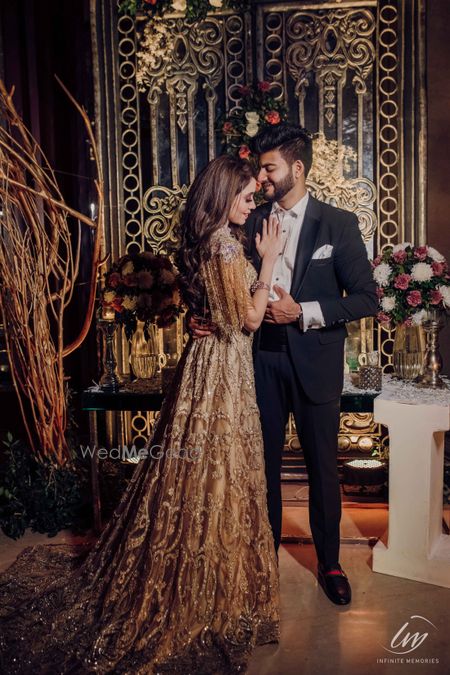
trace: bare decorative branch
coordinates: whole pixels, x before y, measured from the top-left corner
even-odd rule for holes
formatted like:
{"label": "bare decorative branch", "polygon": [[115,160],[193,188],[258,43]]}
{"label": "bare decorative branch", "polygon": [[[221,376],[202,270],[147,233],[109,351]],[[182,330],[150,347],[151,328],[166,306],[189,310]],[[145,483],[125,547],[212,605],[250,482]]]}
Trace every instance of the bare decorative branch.
{"label": "bare decorative branch", "polygon": [[[59,189],[53,170],[39,145],[25,126],[14,106],[12,95],[0,80],[0,203],[2,214],[0,220],[0,299],[11,371],[31,448],[40,459],[47,458],[56,465],[63,465],[72,460],[65,436],[67,420],[63,358],[80,346],[88,332],[94,312],[96,283],[100,261],[101,233],[103,229],[104,204],[101,169],[95,141],[88,116],[58,79],[60,84],[82,117],[92,148],[97,171],[98,219],[94,220],[67,205]],[[89,299],[84,322],[76,339],[70,345],[64,346],[64,315],[70,304],[79,270],[81,228],[84,224],[94,230],[93,256]],[[69,226],[68,217],[78,220],[78,235],[74,243]]]}

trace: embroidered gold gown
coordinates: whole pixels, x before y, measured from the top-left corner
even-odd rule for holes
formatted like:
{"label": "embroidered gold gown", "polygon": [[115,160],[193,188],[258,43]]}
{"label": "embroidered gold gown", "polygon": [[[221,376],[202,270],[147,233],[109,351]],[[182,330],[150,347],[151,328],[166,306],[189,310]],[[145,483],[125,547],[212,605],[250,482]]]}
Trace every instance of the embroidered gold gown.
{"label": "embroidered gold gown", "polygon": [[44,545],[26,548],[8,570],[0,575],[0,671],[11,673],[126,673],[133,675],[148,673],[220,674],[244,672],[254,645],[277,640],[279,632],[279,599],[277,562],[267,512],[262,438],[255,392],[250,336],[241,329],[250,297],[249,288],[255,273],[244,257],[242,247],[226,226],[213,236],[211,259],[201,268],[213,320],[219,325],[217,333],[188,343],[179,364],[171,390],[165,400],[155,432],[147,447],[149,456],[140,461],[117,508],[94,546]]}

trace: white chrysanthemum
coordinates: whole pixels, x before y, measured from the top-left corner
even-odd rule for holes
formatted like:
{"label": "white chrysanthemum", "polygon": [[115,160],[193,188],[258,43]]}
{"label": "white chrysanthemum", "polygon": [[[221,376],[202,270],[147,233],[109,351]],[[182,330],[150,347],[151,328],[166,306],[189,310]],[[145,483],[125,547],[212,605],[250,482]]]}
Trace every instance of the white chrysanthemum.
{"label": "white chrysanthemum", "polygon": [[221,8],[223,4],[223,0],[209,0],[210,5],[217,8]]}
{"label": "white chrysanthemum", "polygon": [[393,253],[404,250],[408,247],[412,247],[412,243],[408,242],[404,242],[393,246]]}
{"label": "white chrysanthemum", "polygon": [[438,289],[443,297],[443,301],[445,305],[445,306],[450,308],[450,286],[446,286],[442,285],[438,287]]}
{"label": "white chrysanthemum", "polygon": [[136,309],[137,302],[135,297],[125,295],[123,299],[122,304],[123,308],[127,310],[132,311]]}
{"label": "white chrysanthemum", "polygon": [[422,309],[412,314],[412,321],[414,325],[418,325],[422,324],[427,314],[426,310]]}
{"label": "white chrysanthemum", "polygon": [[109,304],[110,303],[112,303],[116,297],[116,295],[115,291],[106,291],[103,297],[105,302]]}
{"label": "white chrysanthemum", "polygon": [[187,5],[187,0],[172,0],[172,6],[175,11],[184,12],[186,11]]}
{"label": "white chrysanthemum", "polygon": [[411,273],[412,279],[419,282],[425,282],[430,280],[433,276],[433,270],[430,264],[421,262],[415,264],[412,268]]}
{"label": "white chrysanthemum", "polygon": [[388,284],[389,278],[392,272],[392,269],[390,265],[386,263],[382,263],[376,267],[373,272],[373,275],[376,282],[380,287],[384,287]]}
{"label": "white chrysanthemum", "polygon": [[429,246],[428,247],[428,254],[432,259],[434,261],[439,262],[443,262],[445,261],[445,257],[434,248]]}
{"label": "white chrysanthemum", "polygon": [[389,312],[393,310],[396,304],[396,301],[394,297],[388,296],[386,296],[382,298],[381,302],[381,306],[384,312]]}

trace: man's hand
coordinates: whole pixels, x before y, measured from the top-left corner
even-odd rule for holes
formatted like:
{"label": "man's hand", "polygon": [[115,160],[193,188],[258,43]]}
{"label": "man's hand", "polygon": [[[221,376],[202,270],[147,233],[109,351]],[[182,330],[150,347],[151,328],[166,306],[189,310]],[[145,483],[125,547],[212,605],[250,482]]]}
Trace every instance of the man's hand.
{"label": "man's hand", "polygon": [[269,323],[278,324],[287,324],[298,320],[302,312],[300,304],[294,301],[291,295],[282,288],[280,286],[274,285],[274,289],[280,299],[280,300],[268,303],[264,320]]}
{"label": "man's hand", "polygon": [[217,330],[217,326],[211,321],[206,320],[196,315],[191,315],[188,321],[188,330],[191,335],[193,339],[197,339],[209,336]]}

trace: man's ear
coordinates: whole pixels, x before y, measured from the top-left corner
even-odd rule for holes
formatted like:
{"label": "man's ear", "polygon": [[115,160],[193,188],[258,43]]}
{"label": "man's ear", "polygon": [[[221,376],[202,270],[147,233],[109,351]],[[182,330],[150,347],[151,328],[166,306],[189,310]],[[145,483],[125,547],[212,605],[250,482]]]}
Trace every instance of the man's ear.
{"label": "man's ear", "polygon": [[304,175],[304,166],[301,160],[296,160],[294,164],[294,174],[295,178],[298,178],[302,175]]}

